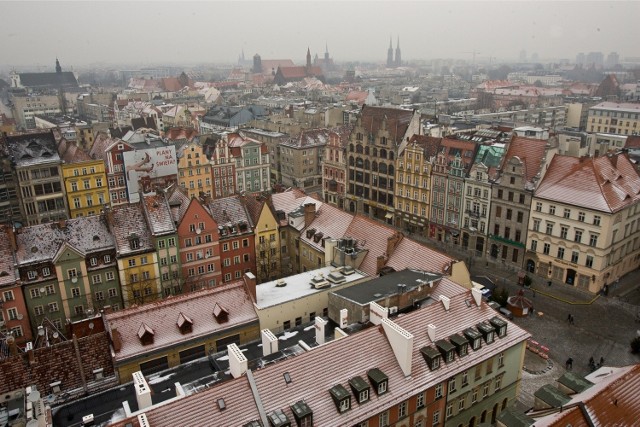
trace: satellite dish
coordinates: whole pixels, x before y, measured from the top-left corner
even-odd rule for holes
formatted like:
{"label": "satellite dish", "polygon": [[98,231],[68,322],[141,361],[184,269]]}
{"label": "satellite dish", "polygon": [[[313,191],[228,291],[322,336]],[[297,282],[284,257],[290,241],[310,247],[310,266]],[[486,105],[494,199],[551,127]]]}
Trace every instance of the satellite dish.
{"label": "satellite dish", "polygon": [[199,234],[197,235],[201,234],[202,230],[199,228],[196,229],[196,234]]}
{"label": "satellite dish", "polygon": [[58,332],[54,332],[52,336],[53,336],[54,339],[57,339],[59,337],[59,333]]}
{"label": "satellite dish", "polygon": [[44,294],[46,290],[44,287],[42,287],[39,289],[40,293]]}
{"label": "satellite dish", "polygon": [[93,330],[95,326],[93,322],[90,322],[88,325],[89,329]]}

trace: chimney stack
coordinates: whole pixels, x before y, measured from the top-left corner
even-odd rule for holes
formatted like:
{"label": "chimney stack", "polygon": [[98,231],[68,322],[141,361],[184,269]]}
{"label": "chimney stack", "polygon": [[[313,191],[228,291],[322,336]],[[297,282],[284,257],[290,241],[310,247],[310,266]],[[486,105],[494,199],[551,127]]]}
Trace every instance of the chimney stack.
{"label": "chimney stack", "polygon": [[152,406],[151,391],[145,378],[141,371],[137,371],[132,374],[133,378],[134,388],[136,392],[136,397],[138,405],[139,410],[142,410],[151,406]]}
{"label": "chimney stack", "polygon": [[278,340],[276,336],[268,329],[262,329],[261,332],[262,342],[263,356],[267,356],[273,353],[278,352]]}
{"label": "chimney stack", "polygon": [[316,342],[319,346],[320,345],[324,344],[325,340],[325,327],[328,322],[321,317],[317,316],[315,318],[315,332]]}
{"label": "chimney stack", "polygon": [[385,254],[381,255],[376,258],[376,274],[380,274],[381,269],[385,266],[387,259],[385,255]]}
{"label": "chimney stack", "polygon": [[248,361],[247,359],[237,345],[234,343],[227,346],[229,361],[229,365],[231,373],[234,378],[238,378],[247,372],[248,366]]}
{"label": "chimney stack", "polygon": [[383,319],[381,323],[388,341],[405,376],[410,376],[412,368],[413,338],[414,339],[413,335],[389,319]]}
{"label": "chimney stack", "polygon": [[255,303],[257,302],[257,298],[256,291],[257,281],[255,276],[254,274],[250,272],[246,272],[243,277],[246,289],[252,300],[254,304]]}
{"label": "chimney stack", "polygon": [[471,290],[472,296],[477,306],[480,307],[481,305],[481,301],[482,295],[481,291],[475,288],[472,288]]}
{"label": "chimney stack", "polygon": [[427,324],[428,330],[427,330],[429,338],[432,342],[434,342],[436,341],[436,326],[433,324],[429,324],[428,326]]}
{"label": "chimney stack", "polygon": [[380,324],[382,320],[388,318],[388,309],[380,305],[375,302],[371,302],[369,305],[369,320],[372,324],[376,325]]}
{"label": "chimney stack", "polygon": [[387,240],[387,244],[386,253],[389,257],[390,256],[392,255],[399,244],[403,237],[403,235],[401,232],[397,232],[390,236]]}
{"label": "chimney stack", "polygon": [[305,227],[309,227],[315,218],[316,208],[316,207],[315,203],[307,203],[305,204],[304,205],[304,221]]}
{"label": "chimney stack", "polygon": [[449,311],[450,303],[450,298],[447,297],[443,295],[440,295],[440,300],[442,303],[445,309],[445,311]]}

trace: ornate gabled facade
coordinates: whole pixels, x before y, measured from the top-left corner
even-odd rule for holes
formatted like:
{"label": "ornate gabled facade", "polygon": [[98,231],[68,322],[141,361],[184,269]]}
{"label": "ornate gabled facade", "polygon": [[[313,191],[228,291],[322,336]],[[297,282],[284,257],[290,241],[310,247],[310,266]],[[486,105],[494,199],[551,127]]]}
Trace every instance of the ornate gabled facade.
{"label": "ornate gabled facade", "polygon": [[349,138],[348,155],[347,193],[345,207],[350,212],[356,212],[391,224],[394,217],[395,207],[395,163],[397,158],[403,151],[412,135],[419,133],[419,115],[418,111],[412,111],[388,108],[364,106]]}
{"label": "ornate gabled facade", "polygon": [[492,186],[489,177],[489,168],[482,163],[476,163],[471,167],[470,176],[466,179],[464,194],[461,227],[461,244],[463,248],[469,250],[470,252],[475,251],[476,256],[483,257],[486,243],[487,228],[489,223],[489,218]]}
{"label": "ornate gabled facade", "polygon": [[540,140],[514,136],[510,141],[497,177],[494,183],[491,198],[491,212],[488,232],[489,240],[487,248],[489,259],[496,260],[518,267],[523,267],[525,247],[527,236],[527,226],[533,193],[545,171],[545,166],[557,151],[557,143],[553,140]]}
{"label": "ornate gabled facade", "polygon": [[349,135],[351,131],[351,126],[346,126],[341,128],[330,131],[328,140],[324,152],[324,158],[322,162],[323,198],[325,202],[343,209],[346,192],[346,182],[347,168],[346,164],[347,146]]}

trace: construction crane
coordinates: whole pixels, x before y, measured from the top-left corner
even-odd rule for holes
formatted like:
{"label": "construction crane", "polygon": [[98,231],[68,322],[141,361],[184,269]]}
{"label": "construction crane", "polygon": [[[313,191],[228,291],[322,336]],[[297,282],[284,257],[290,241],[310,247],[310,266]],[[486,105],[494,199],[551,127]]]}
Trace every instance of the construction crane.
{"label": "construction crane", "polygon": [[475,66],[476,55],[478,55],[482,53],[475,50],[474,51],[460,52],[463,53],[468,54],[472,54],[472,66]]}

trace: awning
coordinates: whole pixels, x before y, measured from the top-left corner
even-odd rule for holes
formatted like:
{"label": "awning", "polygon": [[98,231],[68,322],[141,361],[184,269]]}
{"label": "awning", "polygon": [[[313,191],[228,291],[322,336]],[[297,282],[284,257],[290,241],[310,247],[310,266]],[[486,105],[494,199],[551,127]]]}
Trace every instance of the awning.
{"label": "awning", "polygon": [[390,219],[393,218],[393,214],[391,213],[387,213],[385,216],[386,219]]}

